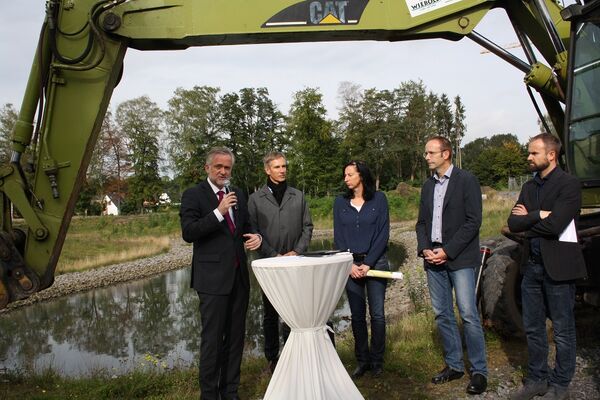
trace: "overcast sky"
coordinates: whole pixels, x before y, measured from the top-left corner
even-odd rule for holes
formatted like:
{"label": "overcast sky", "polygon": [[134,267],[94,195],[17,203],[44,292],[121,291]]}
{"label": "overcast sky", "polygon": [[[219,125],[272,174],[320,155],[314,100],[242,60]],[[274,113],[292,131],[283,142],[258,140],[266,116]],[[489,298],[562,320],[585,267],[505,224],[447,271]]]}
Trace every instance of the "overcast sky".
{"label": "overcast sky", "polygon": [[[114,92],[111,104],[113,108],[120,102],[146,94],[164,109],[175,88],[207,85],[219,87],[224,93],[238,90],[245,87],[266,87],[282,112],[288,113],[293,93],[306,87],[318,87],[324,97],[324,103],[331,118],[336,118],[339,105],[337,94],[340,82],[350,81],[364,88],[393,89],[404,81],[421,79],[428,88],[438,94],[445,93],[452,99],[459,94],[465,106],[467,131],[464,142],[499,133],[514,133],[523,142],[538,132],[537,117],[523,83],[524,74],[493,54],[480,54],[483,49],[466,38],[458,42],[435,39],[394,43],[374,41],[201,47],[165,52],[129,50],[125,58],[124,77]],[[0,104],[13,103],[16,108],[20,107],[44,14],[45,0],[0,0]],[[492,10],[475,30],[502,46],[516,42],[512,27],[502,10]],[[511,49],[516,55],[525,60],[520,49]]]}

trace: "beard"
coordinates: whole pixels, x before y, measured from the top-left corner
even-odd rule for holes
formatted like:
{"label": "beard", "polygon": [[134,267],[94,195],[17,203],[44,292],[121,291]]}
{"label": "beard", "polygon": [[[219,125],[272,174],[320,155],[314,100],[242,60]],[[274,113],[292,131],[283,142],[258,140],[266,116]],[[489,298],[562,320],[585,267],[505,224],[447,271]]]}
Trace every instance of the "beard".
{"label": "beard", "polygon": [[538,164],[532,163],[534,162],[529,162],[528,167],[531,172],[537,172],[545,170],[550,164],[547,158],[545,160]]}

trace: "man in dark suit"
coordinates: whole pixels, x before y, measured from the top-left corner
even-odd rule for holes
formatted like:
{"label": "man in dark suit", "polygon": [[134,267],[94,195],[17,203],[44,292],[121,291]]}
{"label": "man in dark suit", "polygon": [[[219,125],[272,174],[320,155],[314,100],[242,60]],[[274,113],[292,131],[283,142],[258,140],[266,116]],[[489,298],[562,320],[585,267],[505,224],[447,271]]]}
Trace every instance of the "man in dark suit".
{"label": "man in dark suit", "polygon": [[439,384],[461,378],[464,374],[463,352],[461,338],[454,314],[453,289],[463,325],[466,345],[471,368],[471,378],[466,390],[468,394],[481,394],[487,389],[487,367],[484,338],[476,302],[474,269],[480,262],[479,231],[482,219],[482,203],[480,186],[476,178],[471,174],[452,165],[452,146],[446,137],[437,136],[432,138],[426,143],[424,156],[433,176],[426,180],[422,188],[419,212],[416,228],[418,244],[418,255],[423,258],[433,310],[443,346],[446,366],[443,370],[432,378],[432,383]]}
{"label": "man in dark suit", "polygon": [[[521,268],[523,279],[521,285],[523,320],[528,346],[528,375],[523,387],[512,395],[511,399],[526,400],[542,394],[544,399],[563,399],[568,397],[568,387],[575,371],[576,361],[576,337],[574,313],[575,291],[574,279],[586,277],[586,270],[582,252],[577,240],[575,223],[578,218],[581,204],[581,191],[578,179],[564,172],[557,164],[561,143],[553,135],[544,133],[533,137],[528,144],[528,161],[530,170],[535,173],[534,178],[525,183],[508,219],[508,226],[512,232],[524,232],[525,238]],[[556,349],[555,366],[551,372],[548,367],[548,343],[546,331],[546,317],[552,321]]]}
{"label": "man in dark suit", "polygon": [[262,241],[260,235],[251,233],[246,200],[242,192],[236,188],[228,189],[234,162],[234,154],[228,148],[212,148],[207,155],[205,169],[209,178],[196,186],[186,190],[182,197],[180,213],[183,240],[193,243],[192,276],[191,287],[197,291],[200,301],[200,311],[202,327],[199,372],[199,378],[202,400],[231,400],[239,398],[237,393],[240,380],[240,368],[244,343],[246,314],[249,298],[249,275],[244,247],[251,250],[257,249]]}

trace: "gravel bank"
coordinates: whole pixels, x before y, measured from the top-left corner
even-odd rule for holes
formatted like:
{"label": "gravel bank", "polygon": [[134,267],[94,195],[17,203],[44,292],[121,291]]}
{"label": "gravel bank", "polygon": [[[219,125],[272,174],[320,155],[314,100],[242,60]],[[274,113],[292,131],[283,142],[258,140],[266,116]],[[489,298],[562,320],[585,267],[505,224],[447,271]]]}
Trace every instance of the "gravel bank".
{"label": "gravel bank", "polygon": [[110,286],[118,283],[140,279],[171,270],[182,268],[191,264],[192,247],[179,239],[172,239],[169,252],[148,258],[99,268],[91,270],[63,274],[56,276],[54,284],[50,287],[31,296],[27,299],[10,303],[1,313],[9,312],[18,308],[42,301],[48,301],[59,297],[102,287]]}

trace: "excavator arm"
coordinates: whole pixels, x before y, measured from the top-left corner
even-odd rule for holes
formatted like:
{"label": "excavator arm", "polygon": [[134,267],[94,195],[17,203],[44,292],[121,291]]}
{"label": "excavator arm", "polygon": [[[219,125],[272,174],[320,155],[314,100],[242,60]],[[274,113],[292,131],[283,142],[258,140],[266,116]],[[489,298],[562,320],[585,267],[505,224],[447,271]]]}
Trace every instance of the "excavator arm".
{"label": "excavator arm", "polygon": [[[115,0],[47,0],[46,14],[17,123],[13,135],[13,152],[10,164],[0,168],[0,185],[2,228],[0,235],[0,309],[13,301],[24,298],[52,284],[56,266],[73,212],[112,92],[123,72],[123,60],[128,47],[143,50],[183,49],[194,46],[320,41],[367,40],[389,41],[440,38],[456,41],[467,36],[524,72],[526,84],[540,93],[558,130],[562,136],[567,68],[567,50],[571,24],[561,19],[559,3],[549,0],[392,0]],[[491,8],[504,8],[528,57],[524,62],[477,33],[474,29]],[[13,208],[24,218],[26,229],[12,227]],[[31,171],[25,171],[22,164],[28,156]],[[545,60],[540,63],[536,58],[538,54]]]}

